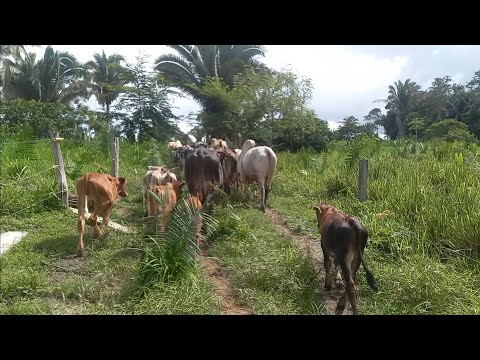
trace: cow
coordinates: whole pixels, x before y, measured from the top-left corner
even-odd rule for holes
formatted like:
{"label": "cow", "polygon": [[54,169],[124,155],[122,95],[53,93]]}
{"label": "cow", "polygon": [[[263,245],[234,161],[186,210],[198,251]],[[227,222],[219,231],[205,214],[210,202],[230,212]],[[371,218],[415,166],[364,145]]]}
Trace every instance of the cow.
{"label": "cow", "polygon": [[162,233],[165,229],[165,226],[168,219],[181,195],[181,189],[184,184],[183,182],[175,181],[160,185],[156,185],[151,191],[157,195],[161,199],[161,203],[158,203],[154,197],[150,195],[148,199],[148,217],[154,216],[157,212],[161,211],[159,226]]}
{"label": "cow", "polygon": [[355,283],[357,280],[356,274],[361,262],[365,270],[368,285],[376,292],[378,287],[372,274],[368,268],[364,260],[363,255],[368,239],[368,232],[360,223],[358,219],[351,217],[334,207],[325,203],[321,203],[320,206],[314,206],[317,218],[317,224],[321,237],[321,247],[324,255],[325,277],[325,290],[330,292],[332,285],[332,280],[330,276],[330,272],[331,264],[330,257],[334,258],[336,267],[340,266],[344,278],[346,283],[345,290],[336,307],[336,314],[339,315],[343,314],[346,304],[347,294],[350,301],[354,315],[358,315],[356,296]]}
{"label": "cow", "polygon": [[223,170],[223,183],[222,190],[229,194],[237,172],[237,161],[235,152],[229,149],[220,148],[220,149],[215,150],[219,156],[220,160]]}
{"label": "cow", "polygon": [[187,154],[185,160],[184,171],[185,181],[188,187],[189,193],[193,196],[197,196],[203,205],[206,201],[207,197],[212,191],[212,184],[221,187],[223,184],[223,170],[220,159],[215,150],[206,148],[205,146],[200,146]]}
{"label": "cow", "polygon": [[167,166],[149,166],[149,169],[144,176],[143,181],[143,198],[144,212],[144,216],[147,216],[148,210],[148,197],[147,190],[153,191],[154,187],[158,185],[164,185],[168,182],[177,181],[176,175],[168,170]]}
{"label": "cow", "polygon": [[226,141],[225,141],[221,139],[212,138],[210,141],[210,145],[213,149],[217,150],[218,149],[227,149],[228,147]]}
{"label": "cow", "polygon": [[277,158],[273,150],[267,146],[261,146],[255,147],[255,140],[247,139],[242,147],[242,151],[237,160],[237,170],[240,178],[240,182],[244,185],[248,185],[255,181],[257,182],[258,189],[261,201],[260,210],[264,213],[270,190],[274,173],[276,169],[277,162]]}
{"label": "cow", "polygon": [[183,169],[184,165],[187,154],[193,150],[193,148],[188,145],[187,145],[180,148],[177,148],[175,152],[175,158],[180,161],[182,167]]}
{"label": "cow", "polygon": [[83,235],[85,230],[84,225],[84,221],[87,202],[93,212],[89,220],[94,229],[95,236],[97,237],[102,233],[97,223],[97,218],[99,215],[103,217],[103,230],[108,226],[111,212],[115,203],[119,196],[124,197],[129,196],[126,189],[127,183],[126,178],[120,177],[115,177],[105,174],[90,172],[85,174],[77,181],[76,186],[78,201],[77,205],[78,211],[78,215],[77,228],[79,236],[77,247],[77,256],[81,257],[84,253]]}
{"label": "cow", "polygon": [[168,143],[168,147],[169,149],[174,151],[178,148],[181,148],[182,146],[181,142],[178,140],[176,141],[172,141]]}
{"label": "cow", "polygon": [[242,150],[240,149],[234,149],[234,151],[237,157],[242,153]]}

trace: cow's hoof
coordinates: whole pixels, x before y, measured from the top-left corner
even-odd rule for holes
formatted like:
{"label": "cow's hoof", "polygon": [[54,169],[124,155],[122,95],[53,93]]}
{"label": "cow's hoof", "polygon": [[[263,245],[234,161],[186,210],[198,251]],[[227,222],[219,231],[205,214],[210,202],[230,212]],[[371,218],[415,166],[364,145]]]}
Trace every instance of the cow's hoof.
{"label": "cow's hoof", "polygon": [[335,282],[335,288],[338,289],[343,289],[345,288],[345,284],[344,284],[343,280],[338,280],[338,278]]}
{"label": "cow's hoof", "polygon": [[83,257],[84,253],[84,250],[80,249],[78,251],[77,249],[76,256],[79,257]]}

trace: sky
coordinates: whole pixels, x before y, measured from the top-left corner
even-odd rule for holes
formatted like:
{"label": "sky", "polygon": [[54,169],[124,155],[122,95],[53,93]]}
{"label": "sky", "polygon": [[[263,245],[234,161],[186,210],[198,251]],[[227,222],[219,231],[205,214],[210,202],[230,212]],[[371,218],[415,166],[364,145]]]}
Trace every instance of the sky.
{"label": "sky", "polygon": [[[436,77],[450,76],[454,82],[465,84],[472,79],[476,71],[480,70],[480,45],[267,45],[265,58],[258,58],[268,66],[277,70],[286,69],[294,72],[301,76],[310,78],[314,86],[313,95],[309,105],[321,119],[327,120],[331,129],[338,128],[338,122],[351,115],[362,121],[371,109],[378,107],[385,113],[384,104],[375,100],[387,98],[388,86],[399,80],[404,81],[409,78],[419,84],[424,89],[428,88]],[[167,46],[161,45],[51,45],[56,50],[67,51],[76,56],[79,61],[84,62],[91,60],[94,53],[104,50],[107,56],[116,53],[123,55],[129,63],[134,61],[140,50],[150,55],[151,65],[159,55],[172,52]],[[174,98],[173,103],[175,115],[186,115],[200,110],[200,105],[188,98]],[[93,109],[101,108],[93,97],[87,103]],[[182,131],[187,132],[191,126],[182,121],[179,126]],[[44,48],[31,48],[39,57],[43,55]]]}

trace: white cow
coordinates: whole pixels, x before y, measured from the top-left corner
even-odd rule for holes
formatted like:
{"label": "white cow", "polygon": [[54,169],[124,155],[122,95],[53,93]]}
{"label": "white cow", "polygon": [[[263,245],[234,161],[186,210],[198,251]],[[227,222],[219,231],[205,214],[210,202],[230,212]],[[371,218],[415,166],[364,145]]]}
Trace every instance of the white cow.
{"label": "white cow", "polygon": [[267,146],[260,146],[256,147],[254,140],[249,139],[245,141],[242,147],[242,151],[237,160],[237,170],[243,185],[248,185],[255,181],[257,182],[258,190],[260,194],[261,203],[260,208],[262,212],[265,212],[266,203],[270,191],[274,173],[276,169],[277,162],[277,158],[273,150]]}

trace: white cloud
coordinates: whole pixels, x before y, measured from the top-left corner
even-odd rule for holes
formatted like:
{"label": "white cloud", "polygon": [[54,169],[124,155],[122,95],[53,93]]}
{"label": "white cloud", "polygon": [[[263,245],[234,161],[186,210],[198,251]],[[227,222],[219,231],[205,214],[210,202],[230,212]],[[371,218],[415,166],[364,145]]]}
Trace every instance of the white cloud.
{"label": "white cloud", "polygon": [[316,111],[318,116],[323,117],[327,114],[335,113],[335,117],[326,119],[332,121],[338,121],[352,114],[361,120],[373,107],[372,102],[377,99],[384,98],[390,84],[398,80],[403,70],[408,64],[409,60],[408,56],[379,57],[375,55],[352,51],[351,47],[341,46],[321,45],[282,46],[276,45],[267,47],[268,52],[264,62],[277,69],[288,67],[297,74],[311,78],[315,87],[311,104],[312,108]]}

